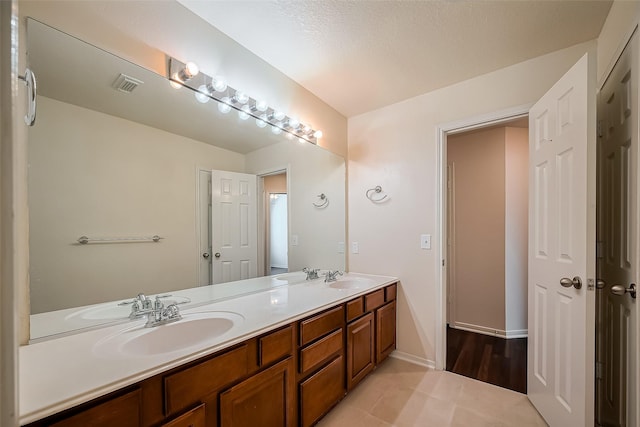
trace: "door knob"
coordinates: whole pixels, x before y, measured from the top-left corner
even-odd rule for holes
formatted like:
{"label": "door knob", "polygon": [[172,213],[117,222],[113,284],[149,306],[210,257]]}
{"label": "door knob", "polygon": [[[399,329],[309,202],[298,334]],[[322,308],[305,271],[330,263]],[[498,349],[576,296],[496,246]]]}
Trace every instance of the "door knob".
{"label": "door knob", "polygon": [[631,284],[629,288],[626,288],[622,285],[616,284],[611,287],[611,293],[615,295],[622,296],[626,294],[627,293],[629,293],[631,297],[635,299],[637,294],[636,290],[636,286],[635,284]]}
{"label": "door knob", "polygon": [[561,278],[560,283],[563,287],[568,288],[573,286],[576,289],[581,289],[582,287],[582,283],[581,278],[577,276],[572,279],[566,278]]}
{"label": "door knob", "polygon": [[222,255],[218,252],[213,255],[217,258],[220,258],[221,256]]}
{"label": "door knob", "polygon": [[207,252],[206,252],[202,254],[203,258],[208,259],[210,256],[211,255]]}

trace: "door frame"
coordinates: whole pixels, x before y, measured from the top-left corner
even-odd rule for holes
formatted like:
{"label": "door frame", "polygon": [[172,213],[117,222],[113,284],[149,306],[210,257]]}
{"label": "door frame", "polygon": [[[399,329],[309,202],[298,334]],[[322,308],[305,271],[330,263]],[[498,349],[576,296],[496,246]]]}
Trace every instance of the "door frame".
{"label": "door frame", "polygon": [[436,260],[440,265],[436,290],[437,295],[436,314],[435,369],[442,370],[446,369],[446,338],[447,316],[447,266],[449,262],[447,244],[448,237],[447,228],[447,136],[491,126],[497,125],[527,116],[533,103],[531,103],[451,122],[440,124],[436,127],[437,163],[437,217],[438,231],[440,238]]}
{"label": "door frame", "polygon": [[[271,175],[286,174],[287,198],[287,235],[291,236],[291,223],[290,219],[291,213],[291,195],[290,191],[291,185],[290,179],[291,175],[291,165],[288,164],[266,169],[255,173],[257,177],[258,197],[258,207],[257,218],[258,226],[257,230],[258,234],[258,273],[267,274],[267,257],[269,254],[267,247],[266,234],[268,214],[267,215],[268,203],[268,199],[264,190],[264,178]],[[289,265],[289,254],[287,256]],[[289,241],[287,246],[289,248]]]}

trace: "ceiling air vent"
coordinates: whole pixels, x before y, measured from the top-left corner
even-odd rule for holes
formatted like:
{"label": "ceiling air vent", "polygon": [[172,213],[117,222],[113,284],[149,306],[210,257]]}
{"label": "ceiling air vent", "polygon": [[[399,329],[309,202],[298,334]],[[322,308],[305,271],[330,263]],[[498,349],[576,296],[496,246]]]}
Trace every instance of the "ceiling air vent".
{"label": "ceiling air vent", "polygon": [[131,93],[137,86],[144,83],[142,81],[132,77],[124,74],[120,74],[114,82],[112,86],[116,90],[127,93]]}

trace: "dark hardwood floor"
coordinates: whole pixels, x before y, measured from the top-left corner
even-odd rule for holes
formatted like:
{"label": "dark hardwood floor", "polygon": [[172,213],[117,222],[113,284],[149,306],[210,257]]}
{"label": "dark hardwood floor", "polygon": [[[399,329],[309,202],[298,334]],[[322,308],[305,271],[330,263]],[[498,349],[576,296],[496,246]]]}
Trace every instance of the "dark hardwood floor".
{"label": "dark hardwood floor", "polygon": [[506,339],[447,327],[447,359],[446,370],[526,394],[527,382],[526,374],[527,364],[527,338],[518,338]]}

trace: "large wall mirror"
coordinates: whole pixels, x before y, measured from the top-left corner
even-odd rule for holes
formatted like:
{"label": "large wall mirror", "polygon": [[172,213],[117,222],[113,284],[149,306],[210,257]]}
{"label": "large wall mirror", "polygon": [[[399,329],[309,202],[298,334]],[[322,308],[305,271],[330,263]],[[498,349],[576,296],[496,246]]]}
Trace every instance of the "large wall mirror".
{"label": "large wall mirror", "polygon": [[[106,302],[126,301],[139,293],[158,294],[207,285],[224,286],[233,291],[233,281],[279,272],[298,271],[305,267],[344,269],[345,211],[345,160],[318,146],[286,139],[239,118],[235,111],[223,115],[214,101],[200,104],[190,88],[173,89],[166,78],[30,18],[27,23],[27,54],[29,66],[38,77],[37,122],[29,131],[30,293],[32,320],[31,339],[65,331],[41,328],[45,314]],[[249,176],[256,180],[249,190],[258,214],[254,216],[215,208],[224,183]],[[225,262],[225,239],[236,232],[257,246],[257,261],[254,267]],[[91,325],[113,321],[96,317]],[[158,235],[160,241],[145,238]]]}

